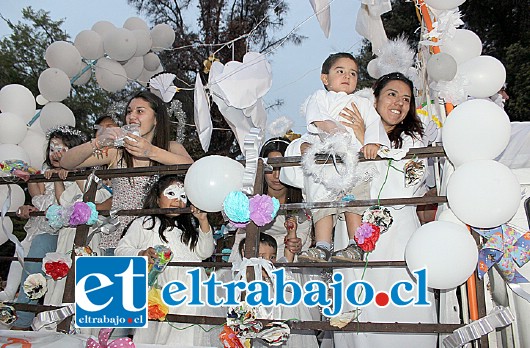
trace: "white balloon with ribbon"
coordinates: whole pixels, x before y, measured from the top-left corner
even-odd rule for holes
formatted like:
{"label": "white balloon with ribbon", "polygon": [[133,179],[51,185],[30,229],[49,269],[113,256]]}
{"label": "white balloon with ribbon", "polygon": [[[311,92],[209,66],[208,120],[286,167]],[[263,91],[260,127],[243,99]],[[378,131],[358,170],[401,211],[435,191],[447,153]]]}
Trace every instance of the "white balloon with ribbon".
{"label": "white balloon with ribbon", "polygon": [[127,83],[127,74],[125,70],[121,64],[116,61],[112,59],[106,58],[102,58],[97,61],[96,66],[95,72],[96,80],[100,86],[100,87],[109,92],[116,92],[124,88]]}
{"label": "white balloon with ribbon", "polygon": [[455,34],[452,38],[448,37],[440,47],[440,51],[443,53],[450,54],[458,64],[460,64],[472,58],[480,56],[482,52],[482,42],[477,34],[467,29],[456,29]]}
{"label": "white balloon with ribbon", "polygon": [[98,59],[104,56],[103,40],[100,34],[93,30],[83,30],[77,34],[74,41],[74,45],[77,49],[82,57],[91,60]]}
{"label": "white balloon with ribbon", "polygon": [[9,112],[20,116],[27,122],[35,115],[36,109],[36,105],[34,97],[31,91],[25,86],[18,84],[8,84],[0,89],[0,112]]}
{"label": "white balloon with ribbon", "polygon": [[8,112],[0,113],[0,139],[1,143],[10,144],[19,144],[23,140],[26,135],[27,131],[27,126],[25,120],[20,116],[13,113]]}
{"label": "white balloon with ribbon", "polygon": [[65,72],[59,69],[55,68],[49,68],[40,73],[38,81],[38,87],[41,94],[45,99],[49,101],[60,102],[68,97],[71,89],[70,79]]}
{"label": "white balloon with ribbon", "polygon": [[45,54],[45,59],[47,63],[50,68],[57,68],[65,72],[69,78],[73,77],[80,71],[81,67],[81,56],[79,52],[74,45],[68,42],[64,41],[56,41],[51,44],[47,47]]}
{"label": "white balloon with ribbon", "polygon": [[175,32],[171,26],[165,23],[161,23],[156,25],[151,31],[152,42],[152,46],[151,50],[154,52],[158,52],[168,48],[172,47],[173,43],[175,40]]}
{"label": "white balloon with ribbon", "polygon": [[123,28],[115,28],[115,29],[107,33],[103,39],[103,44],[104,50],[108,55],[111,58],[117,61],[125,61],[133,57],[137,49],[137,44],[136,37],[130,30]]}
{"label": "white balloon with ribbon", "polygon": [[421,226],[411,236],[405,249],[405,259],[408,269],[412,272],[423,269],[427,270],[427,286],[436,289],[450,289],[458,286],[465,282],[473,273],[477,264],[478,258],[478,252],[476,244],[470,232],[463,226],[447,221],[434,221]]}
{"label": "white balloon with ribbon", "polygon": [[468,94],[469,95],[476,98],[487,98],[497,93],[504,85],[506,78],[506,70],[503,64],[496,58],[489,56],[479,56],[470,59],[463,63],[458,65],[458,72],[463,75],[467,82],[465,87]]}
{"label": "white balloon with ribbon", "polygon": [[74,115],[72,111],[65,105],[59,102],[49,102],[41,109],[40,116],[40,124],[43,131],[46,132],[50,129],[56,126],[63,125],[68,125],[74,127],[76,123]]}

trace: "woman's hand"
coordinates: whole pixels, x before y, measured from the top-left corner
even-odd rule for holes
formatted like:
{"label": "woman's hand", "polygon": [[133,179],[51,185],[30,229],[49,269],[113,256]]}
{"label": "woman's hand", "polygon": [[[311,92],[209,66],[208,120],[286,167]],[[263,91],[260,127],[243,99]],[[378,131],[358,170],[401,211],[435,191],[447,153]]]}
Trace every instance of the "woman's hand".
{"label": "woman's hand", "polygon": [[125,150],[129,152],[132,155],[136,157],[147,158],[151,158],[151,157],[156,146],[153,145],[148,141],[142,137],[131,133],[128,133],[126,138],[124,140],[124,144]]}
{"label": "woman's hand", "polygon": [[377,156],[378,151],[381,146],[382,145],[376,144],[367,144],[361,148],[361,152],[362,151],[365,158],[368,159],[375,159]]}
{"label": "woman's hand", "polygon": [[154,264],[156,258],[158,258],[158,256],[156,251],[153,247],[149,247],[148,249],[142,250],[138,253],[138,256],[146,256],[148,259],[148,263],[150,264]]}
{"label": "woman's hand", "polygon": [[341,121],[341,124],[352,129],[356,137],[361,144],[364,144],[365,125],[360,113],[354,102],[351,102],[351,109],[347,107],[342,110],[338,115],[342,117],[347,121]]}
{"label": "woman's hand", "polygon": [[17,217],[27,219],[31,218],[30,217],[29,213],[33,212],[40,210],[31,205],[23,205],[19,207],[16,213]]}
{"label": "woman's hand", "polygon": [[54,169],[49,169],[45,170],[43,174],[46,179],[50,179],[54,173],[57,173],[60,179],[65,180],[67,176],[69,171],[65,169],[59,168],[52,168]]}

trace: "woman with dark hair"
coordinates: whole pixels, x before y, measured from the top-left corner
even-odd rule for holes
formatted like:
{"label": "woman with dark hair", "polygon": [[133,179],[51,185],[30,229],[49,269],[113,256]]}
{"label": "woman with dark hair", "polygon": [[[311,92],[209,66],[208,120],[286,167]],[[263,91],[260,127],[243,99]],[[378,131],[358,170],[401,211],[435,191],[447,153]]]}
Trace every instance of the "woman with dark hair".
{"label": "woman with dark hair", "polygon": [[[374,84],[375,107],[380,116],[384,127],[389,137],[392,149],[406,149],[424,147],[422,124],[416,113],[413,84],[402,73],[392,73],[380,77]],[[427,165],[425,160],[405,160],[377,161],[379,175],[374,178],[371,184],[371,199],[384,198],[405,198],[423,195],[424,180],[420,167]],[[374,250],[369,254],[368,261],[404,260],[404,251],[410,237],[420,226],[415,206],[411,205],[388,206],[394,221],[388,230],[380,236]],[[374,303],[360,309],[359,320],[365,322],[437,323],[434,294],[429,290],[425,296],[431,305],[399,307],[391,303],[381,308]],[[341,333],[335,332],[335,347],[384,347],[395,346],[436,347],[438,335],[397,333]],[[404,268],[368,268],[363,276],[363,269],[341,271],[347,283],[362,279],[373,285],[376,291],[389,291],[396,282],[408,281],[414,283],[415,279]],[[355,123],[362,127],[362,119],[345,108],[343,116],[351,126]],[[414,166],[420,174],[413,182],[405,180],[405,171],[410,166]],[[406,293],[400,290],[400,295],[404,300],[418,295],[417,288]],[[350,307],[344,311],[355,309]]]}
{"label": "woman with dark hair", "polygon": [[[162,100],[153,93],[146,91],[142,91],[135,94],[128,102],[124,116],[124,123],[129,126],[137,125],[139,134],[128,132],[124,138],[122,128],[107,128],[88,143],[83,144],[70,150],[61,160],[61,167],[69,169],[107,165],[110,169],[142,167],[161,165],[182,164],[192,164],[193,160],[182,145],[174,141],[170,141],[170,124],[166,106]],[[113,196],[112,209],[116,210],[137,209],[141,208],[146,186],[152,180],[153,176],[139,176],[134,178],[116,177],[112,179]],[[119,216],[120,226],[115,232],[104,235],[99,246],[106,250],[106,255],[112,255],[114,249],[117,245],[124,228],[136,217],[133,216]]]}
{"label": "woman with dark hair", "polygon": [[[307,250],[311,243],[310,233],[311,231],[311,223],[306,216],[304,211],[298,214],[292,215],[279,215],[269,224],[263,227],[262,231],[272,236],[276,239],[278,248],[277,253],[278,259],[285,257],[289,261],[293,261],[296,254],[303,250]],[[276,168],[271,172],[265,172],[264,189],[264,193],[279,200],[280,204],[293,203],[298,203],[302,202],[302,194],[301,189],[286,185],[279,180],[280,168]],[[260,151],[260,157],[266,159],[270,158],[283,157],[286,149],[290,141],[286,138],[278,137],[267,140],[263,145]],[[240,229],[236,234],[234,245],[239,245],[239,242],[244,238],[246,234],[244,229]],[[229,260],[233,262],[240,259],[237,248],[234,248]]]}

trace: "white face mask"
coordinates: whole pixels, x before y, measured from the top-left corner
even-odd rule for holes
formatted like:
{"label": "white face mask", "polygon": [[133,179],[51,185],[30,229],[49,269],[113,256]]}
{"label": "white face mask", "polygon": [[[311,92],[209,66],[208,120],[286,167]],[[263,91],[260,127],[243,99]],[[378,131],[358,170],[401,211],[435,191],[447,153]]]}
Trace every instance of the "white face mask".
{"label": "white face mask", "polygon": [[182,202],[186,204],[187,202],[187,197],[184,189],[184,185],[181,183],[176,183],[169,186],[163,191],[163,195],[169,199],[178,199],[182,201]]}
{"label": "white face mask", "polygon": [[50,153],[52,153],[61,152],[64,148],[64,150],[68,150],[68,147],[62,144],[57,143],[52,141],[50,144]]}

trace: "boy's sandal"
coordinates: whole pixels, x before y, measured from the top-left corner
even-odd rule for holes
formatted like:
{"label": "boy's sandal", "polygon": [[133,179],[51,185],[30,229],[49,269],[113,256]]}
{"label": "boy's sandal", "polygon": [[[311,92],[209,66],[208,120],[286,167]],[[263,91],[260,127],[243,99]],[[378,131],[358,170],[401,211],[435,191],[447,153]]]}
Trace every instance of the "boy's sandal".
{"label": "boy's sandal", "polygon": [[313,248],[310,248],[306,251],[302,251],[300,255],[298,255],[298,261],[303,262],[325,262],[329,261],[331,255],[330,251],[323,248],[317,247]]}
{"label": "boy's sandal", "polygon": [[347,248],[333,252],[331,259],[334,261],[344,261],[348,262],[357,261],[361,261],[363,260],[364,252],[361,248],[354,244],[350,244]]}

